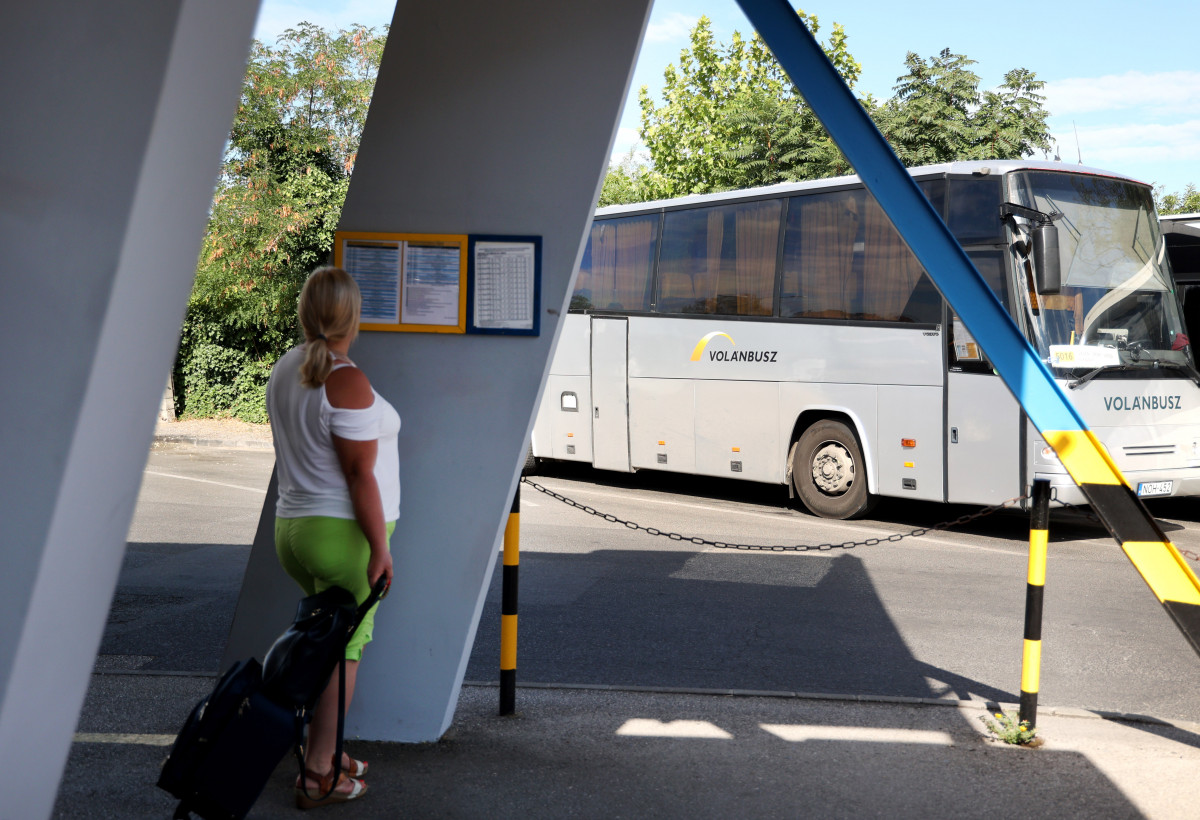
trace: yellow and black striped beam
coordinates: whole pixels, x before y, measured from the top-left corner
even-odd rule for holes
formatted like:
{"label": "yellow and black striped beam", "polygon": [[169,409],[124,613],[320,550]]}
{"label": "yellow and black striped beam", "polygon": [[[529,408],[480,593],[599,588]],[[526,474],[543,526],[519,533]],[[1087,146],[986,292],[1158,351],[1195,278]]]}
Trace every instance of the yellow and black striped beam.
{"label": "yellow and black striped beam", "polygon": [[1053,447],[1091,505],[1193,647],[1200,653],[1200,583],[1137,497],[1034,350],[897,157],[788,0],[736,0],[927,273],[987,354],[995,369],[1047,442]]}
{"label": "yellow and black striped beam", "polygon": [[1041,639],[1043,605],[1047,558],[1049,515],[1051,490],[1049,482],[1045,480],[1036,480],[1033,486],[1024,634],[1019,720],[1028,722],[1030,727],[1036,727],[1042,644]]}
{"label": "yellow and black striped beam", "polygon": [[1200,581],[1142,503],[1102,446],[1088,430],[1043,431],[1044,438],[1052,447],[1099,517],[1195,650],[1200,654]]}
{"label": "yellow and black striped beam", "polygon": [[512,715],[515,710],[515,693],[517,646],[518,596],[519,532],[520,487],[518,483],[514,496],[504,535],[502,579],[500,683],[500,715]]}

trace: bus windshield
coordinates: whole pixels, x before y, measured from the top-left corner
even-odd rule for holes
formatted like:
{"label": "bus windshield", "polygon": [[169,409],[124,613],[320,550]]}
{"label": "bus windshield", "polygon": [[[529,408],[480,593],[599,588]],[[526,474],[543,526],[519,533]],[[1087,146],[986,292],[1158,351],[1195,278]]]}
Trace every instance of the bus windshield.
{"label": "bus windshield", "polygon": [[[1123,180],[1054,172],[1024,172],[1015,177],[1017,203],[1052,216],[1058,229],[1062,287],[1058,293],[1036,294],[1031,277],[1021,277],[1037,349],[1048,364],[1060,369],[1147,371],[1170,365],[1192,367],[1192,357],[1149,189]],[[1017,223],[1020,231],[1028,231],[1028,223]]]}

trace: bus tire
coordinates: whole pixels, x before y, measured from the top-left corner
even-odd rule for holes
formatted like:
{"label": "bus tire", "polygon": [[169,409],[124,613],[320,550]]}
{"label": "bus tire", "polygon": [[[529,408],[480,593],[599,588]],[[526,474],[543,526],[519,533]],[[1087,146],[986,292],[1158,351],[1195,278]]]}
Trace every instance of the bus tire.
{"label": "bus tire", "polygon": [[534,455],[531,444],[527,450],[526,458],[521,473],[524,476],[537,475],[538,460]]}
{"label": "bus tire", "polygon": [[865,514],[870,508],[873,500],[868,491],[865,465],[857,439],[853,431],[842,422],[826,419],[817,422],[804,431],[793,450],[791,477],[796,492],[807,509],[819,517],[835,519],[851,519]]}

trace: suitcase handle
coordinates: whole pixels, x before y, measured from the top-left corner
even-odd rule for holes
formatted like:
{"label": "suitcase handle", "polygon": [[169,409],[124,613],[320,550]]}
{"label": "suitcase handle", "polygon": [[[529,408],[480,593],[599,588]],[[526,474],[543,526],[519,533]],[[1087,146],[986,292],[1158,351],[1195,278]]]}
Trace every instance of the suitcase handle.
{"label": "suitcase handle", "polygon": [[387,596],[390,589],[390,582],[386,578],[381,576],[372,589],[367,598],[356,610],[354,629],[356,629],[372,606]]}

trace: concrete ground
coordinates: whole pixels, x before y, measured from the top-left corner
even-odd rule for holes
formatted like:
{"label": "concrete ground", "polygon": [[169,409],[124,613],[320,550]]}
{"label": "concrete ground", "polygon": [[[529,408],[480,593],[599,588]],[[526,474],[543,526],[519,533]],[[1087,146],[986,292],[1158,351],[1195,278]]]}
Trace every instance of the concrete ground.
{"label": "concrete ground", "polygon": [[[1190,818],[1196,815],[1195,793],[1200,761],[1200,726],[1105,718],[1088,712],[1043,710],[1038,723],[1046,744],[1036,749],[1012,747],[988,738],[979,717],[988,714],[984,704],[936,705],[924,703],[566,688],[519,688],[515,717],[497,717],[498,689],[488,686],[465,686],[452,728],[440,742],[420,745],[349,742],[350,750],[371,762],[370,793],[356,803],[335,809],[339,816],[369,818],[792,818],[929,817]],[[54,811],[57,818],[166,818],[173,809],[173,799],[153,786],[174,734],[189,709],[212,685],[213,679],[164,675],[96,674]],[[291,794],[294,760],[283,761],[250,816],[260,818],[297,817]]]}
{"label": "concrete ground", "polygon": [[[498,691],[494,686],[467,684],[450,730],[439,742],[418,746],[348,741],[354,754],[371,762],[370,793],[358,802],[331,810],[345,818],[791,818],[928,817],[1195,818],[1195,793],[1200,774],[1200,725],[1133,715],[1104,715],[1043,705],[1038,722],[1044,745],[1035,749],[1008,746],[990,737],[982,722],[996,704],[859,697],[793,696],[568,686],[518,688],[516,716],[497,717]],[[102,658],[94,675],[54,810],[55,818],[166,818],[173,811],[174,799],[154,787],[158,771],[185,716],[216,680],[206,676],[106,667]],[[298,817],[292,802],[293,760],[282,761],[250,816],[254,818]],[[225,442],[208,430],[186,431],[176,426],[170,433],[192,444],[263,447],[261,431],[240,431]]]}

